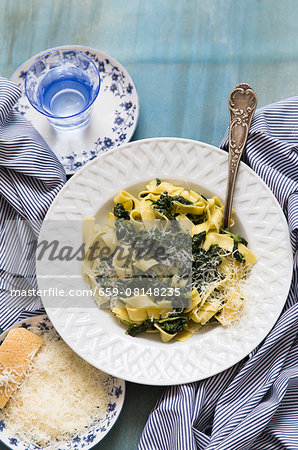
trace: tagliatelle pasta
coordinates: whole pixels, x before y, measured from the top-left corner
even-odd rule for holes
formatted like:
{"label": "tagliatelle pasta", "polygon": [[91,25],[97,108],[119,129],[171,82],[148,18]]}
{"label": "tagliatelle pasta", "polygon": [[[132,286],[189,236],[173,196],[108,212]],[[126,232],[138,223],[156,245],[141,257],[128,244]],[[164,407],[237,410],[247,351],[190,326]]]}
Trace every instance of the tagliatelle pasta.
{"label": "tagliatelle pasta", "polygon": [[[95,294],[95,299],[100,307],[109,307],[114,316],[127,326],[127,334],[135,336],[139,333],[159,333],[163,342],[174,340],[184,341],[197,333],[200,327],[208,323],[215,323],[226,326],[237,320],[244,301],[243,288],[248,273],[258,258],[248,249],[246,240],[242,236],[222,230],[223,205],[217,196],[208,199],[199,193],[174,184],[156,179],[147,184],[145,189],[136,196],[122,190],[115,196],[113,210],[109,213],[107,222],[103,225],[97,224],[93,218],[84,220],[84,240],[87,250],[84,265],[84,273]],[[230,226],[234,225],[233,218]]]}

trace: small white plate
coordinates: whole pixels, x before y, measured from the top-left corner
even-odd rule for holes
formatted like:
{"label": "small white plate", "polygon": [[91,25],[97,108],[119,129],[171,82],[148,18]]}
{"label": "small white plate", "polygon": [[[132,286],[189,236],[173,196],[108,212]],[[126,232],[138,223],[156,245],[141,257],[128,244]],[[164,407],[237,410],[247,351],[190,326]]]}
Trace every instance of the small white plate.
{"label": "small white plate", "polygon": [[[91,364],[115,376],[134,382],[155,385],[168,385],[186,383],[209,377],[231,367],[250,353],[265,337],[278,319],[287,297],[292,275],[292,255],[287,222],[278,202],[266,184],[245,164],[241,162],[233,202],[236,223],[235,232],[246,236],[250,249],[259,257],[248,278],[246,307],[238,322],[229,327],[202,327],[201,331],[186,342],[162,343],[157,335],[132,337],[125,334],[125,328],[109,311],[98,308],[91,296],[82,295],[88,286],[82,274],[82,263],[77,257],[67,261],[61,257],[59,261],[44,257],[36,261],[38,282],[45,308],[55,328],[72,349]],[[196,190],[208,197],[214,195],[224,200],[227,176],[228,153],[204,143],[184,139],[170,138],[154,138],[129,143],[107,153],[92,161],[74,175],[55,198],[42,225],[39,242],[59,240],[59,249],[79,248],[82,242],[82,223],[84,217],[95,217],[99,220],[105,219],[113,204],[113,197],[123,189],[135,194],[144,188],[147,182],[155,178],[176,182],[188,188]],[[65,296],[58,294],[60,290],[69,294]]]}
{"label": "small white plate", "polygon": [[[18,101],[15,108],[30,121],[55,153],[63,165],[67,174],[71,174],[98,155],[129,141],[132,137],[138,121],[139,113],[139,103],[137,91],[133,81],[123,66],[113,58],[102,52],[95,49],[79,45],[67,45],[43,51],[30,58],[19,67],[10,78],[22,88],[22,95]],[[87,127],[75,130],[56,130],[51,126],[46,117],[36,111],[30,104],[25,95],[24,84],[27,71],[36,58],[46,52],[58,48],[67,48],[80,51],[92,59],[99,69],[101,80],[100,91],[98,97],[94,103],[90,121]]]}
{"label": "small white plate", "polygon": [[[98,422],[93,424],[84,434],[79,436],[73,440],[59,447],[60,450],[86,450],[91,448],[102,440],[112,428],[119,416],[124,402],[125,394],[125,381],[117,378],[112,378],[109,394],[109,401],[105,416]],[[37,450],[42,448],[33,443],[29,444],[25,443],[9,433],[3,420],[0,419],[0,440],[9,448],[23,450]],[[43,332],[45,332],[53,327],[47,315],[39,315],[24,320],[11,327],[12,328],[24,327],[30,330],[32,326],[37,327]],[[3,342],[9,330],[7,330],[0,335],[0,344]],[[47,449],[50,450],[52,446],[48,446]]]}

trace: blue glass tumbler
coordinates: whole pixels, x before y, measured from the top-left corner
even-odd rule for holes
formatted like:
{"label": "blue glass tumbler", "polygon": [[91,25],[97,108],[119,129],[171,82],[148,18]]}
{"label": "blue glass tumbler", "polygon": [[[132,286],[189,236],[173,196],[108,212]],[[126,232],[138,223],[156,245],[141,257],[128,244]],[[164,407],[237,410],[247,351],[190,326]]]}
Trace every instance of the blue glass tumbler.
{"label": "blue glass tumbler", "polygon": [[54,127],[66,130],[81,127],[86,125],[90,117],[92,106],[98,95],[101,83],[99,71],[94,62],[88,57],[79,51],[68,49],[58,49],[48,52],[38,57],[28,70],[25,80],[25,93],[30,103],[35,109],[48,118],[50,122]]}

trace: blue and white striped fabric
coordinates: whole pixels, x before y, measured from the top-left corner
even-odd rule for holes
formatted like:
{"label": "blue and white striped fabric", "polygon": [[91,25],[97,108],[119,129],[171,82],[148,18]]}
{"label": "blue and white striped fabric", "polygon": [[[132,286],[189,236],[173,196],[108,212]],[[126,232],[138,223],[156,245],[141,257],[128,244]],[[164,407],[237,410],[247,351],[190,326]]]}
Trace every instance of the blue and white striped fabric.
{"label": "blue and white striped fabric", "polygon": [[[31,239],[38,234],[40,224],[53,200],[66,180],[64,169],[41,136],[25,118],[17,112],[13,108],[21,93],[18,86],[5,78],[0,78],[0,328],[5,329],[17,321],[26,316],[26,311],[31,311],[42,307],[41,300],[37,297],[30,298],[10,295],[10,289],[20,289],[37,288],[36,284],[34,259],[27,260],[25,251]],[[14,234],[12,239],[8,238],[10,233]]]}
{"label": "blue and white striped fabric", "polygon": [[[254,117],[244,157],[244,161],[266,182],[280,203],[288,220],[289,230],[294,256],[294,267],[293,278],[288,298],[282,314],[274,327],[263,343],[241,362],[229,369],[213,377],[197,382],[168,388],[151,413],[140,440],[139,450],[269,450],[298,450],[298,275],[298,153],[298,96],[258,109]],[[221,145],[226,151],[228,144],[227,133]]]}

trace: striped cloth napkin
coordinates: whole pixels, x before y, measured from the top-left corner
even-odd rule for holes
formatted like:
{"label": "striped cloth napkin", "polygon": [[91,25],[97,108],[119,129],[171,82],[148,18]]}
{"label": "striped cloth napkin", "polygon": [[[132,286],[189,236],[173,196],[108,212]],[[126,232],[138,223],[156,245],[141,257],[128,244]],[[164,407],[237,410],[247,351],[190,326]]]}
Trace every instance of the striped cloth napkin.
{"label": "striped cloth napkin", "polygon": [[[166,390],[151,413],[139,442],[139,450],[293,450],[298,450],[298,275],[298,242],[298,96],[258,109],[255,114],[243,159],[267,184],[278,200],[287,218],[294,257],[294,267],[293,278],[288,298],[281,316],[263,343],[241,362],[220,374],[198,382],[170,387]],[[228,135],[226,134],[221,144],[222,149],[228,150]]]}
{"label": "striped cloth napkin", "polygon": [[[37,289],[34,258],[28,261],[25,250],[28,249],[28,243],[38,234],[41,222],[54,198],[66,180],[64,169],[44,140],[34,128],[20,113],[16,112],[13,108],[21,94],[20,88],[12,82],[4,78],[0,78],[0,328],[5,329],[37,309],[42,308],[40,297],[31,297],[11,296],[10,289]],[[8,239],[9,231],[13,232],[13,239]]]}

